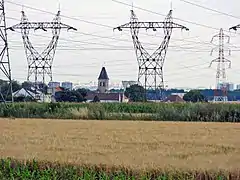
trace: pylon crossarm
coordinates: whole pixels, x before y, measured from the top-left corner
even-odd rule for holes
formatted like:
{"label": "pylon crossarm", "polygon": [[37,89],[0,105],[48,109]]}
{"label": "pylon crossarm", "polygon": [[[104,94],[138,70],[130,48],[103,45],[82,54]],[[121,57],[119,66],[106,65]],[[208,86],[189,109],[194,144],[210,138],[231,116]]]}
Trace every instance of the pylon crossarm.
{"label": "pylon crossarm", "polygon": [[229,30],[233,30],[238,31],[236,30],[240,28],[240,24],[235,26],[234,26],[230,28],[229,29]]}
{"label": "pylon crossarm", "polygon": [[230,68],[231,68],[232,64],[233,63],[229,60],[225,58],[224,57],[224,61],[226,64],[227,62],[229,66],[227,67]]}
{"label": "pylon crossarm", "polygon": [[189,31],[189,29],[187,27],[180,25],[176,23],[170,22],[131,22],[127,23],[123,25],[119,26],[113,29],[115,30],[118,29],[116,30],[122,31],[122,29],[127,29],[131,28],[140,29],[154,29],[152,30],[167,28],[178,28],[183,29]]}
{"label": "pylon crossarm", "polygon": [[48,29],[61,29],[74,30],[76,31],[77,29],[75,28],[62,23],[56,22],[22,22],[20,23],[15,25],[8,28],[6,29],[9,29],[13,31],[17,29],[32,29],[36,30],[41,29],[45,31]]}

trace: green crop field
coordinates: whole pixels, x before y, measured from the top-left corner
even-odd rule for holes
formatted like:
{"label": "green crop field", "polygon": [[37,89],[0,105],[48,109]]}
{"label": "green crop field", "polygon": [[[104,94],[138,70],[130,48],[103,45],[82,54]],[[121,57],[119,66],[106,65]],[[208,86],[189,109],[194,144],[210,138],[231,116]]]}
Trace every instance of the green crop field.
{"label": "green crop field", "polygon": [[84,104],[64,103],[52,103],[48,104],[34,103],[15,103],[9,105],[7,109],[2,105],[0,105],[0,117],[25,118],[71,119],[80,119],[103,120],[128,120],[161,121],[188,121],[211,122],[240,122],[240,104],[222,104],[200,103],[195,104],[191,103],[181,103],[177,104],[171,103],[101,103],[89,103]]}

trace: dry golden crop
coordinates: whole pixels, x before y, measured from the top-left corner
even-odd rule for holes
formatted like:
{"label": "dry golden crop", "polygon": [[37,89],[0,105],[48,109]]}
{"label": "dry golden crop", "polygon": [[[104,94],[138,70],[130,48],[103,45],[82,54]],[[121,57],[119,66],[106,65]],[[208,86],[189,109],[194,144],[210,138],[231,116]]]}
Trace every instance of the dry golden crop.
{"label": "dry golden crop", "polygon": [[231,123],[207,123],[161,122],[95,121],[48,120],[34,119],[0,119],[0,154],[1,158],[9,157],[19,159],[33,159],[64,162],[78,164],[105,164],[111,166],[121,166],[130,167],[134,169],[156,168],[199,169],[207,170],[212,169],[222,169],[229,170],[239,168],[240,162],[240,125]]}

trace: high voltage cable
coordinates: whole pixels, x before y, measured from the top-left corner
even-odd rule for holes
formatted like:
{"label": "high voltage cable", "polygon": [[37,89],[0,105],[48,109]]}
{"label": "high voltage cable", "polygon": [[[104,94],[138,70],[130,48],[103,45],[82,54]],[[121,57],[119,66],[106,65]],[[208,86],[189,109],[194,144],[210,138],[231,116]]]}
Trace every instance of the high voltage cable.
{"label": "high voltage cable", "polygon": [[[111,37],[96,35],[96,34],[80,32],[79,31],[77,32],[72,32],[74,33],[90,36],[91,36],[104,39],[108,39],[118,41],[124,42],[128,42],[132,43],[132,41],[125,39],[119,39]],[[100,45],[106,46],[107,44],[100,43],[86,42],[85,41],[87,40],[82,41],[70,40],[71,39],[61,38],[62,40],[74,42],[85,43],[91,44]],[[193,41],[182,39],[178,39],[172,38],[172,40],[183,42],[186,41],[184,42],[200,43],[210,45],[210,43],[206,42],[199,42]],[[154,45],[155,46],[159,44],[157,44],[142,42],[142,43],[150,45]],[[18,21],[18,19],[17,18],[7,17],[10,19]],[[36,35],[34,36],[39,36],[46,37],[50,38],[51,37],[40,35]],[[156,36],[159,37],[163,38],[163,36]],[[154,37],[153,34],[152,37]],[[107,45],[110,46],[112,45]],[[149,36],[151,36],[150,34]]]}
{"label": "high voltage cable", "polygon": [[[128,6],[132,8],[133,7],[140,10],[154,14],[162,16],[166,16],[163,14],[159,13],[143,8],[130,4],[118,1],[119,0],[112,0],[112,1],[123,5]],[[211,27],[213,26],[206,25],[199,23],[186,20],[179,18],[174,18],[174,19],[184,22],[192,24],[199,26],[200,26],[211,29],[218,30],[219,30],[219,28]],[[229,31],[224,30],[227,32]]]}
{"label": "high voltage cable", "polygon": [[190,1],[184,0],[178,0],[188,4],[201,8],[207,10],[221,14],[227,16],[238,19],[240,19],[240,17],[233,15],[228,13],[222,12],[218,10],[210,8],[197,4]]}
{"label": "high voltage cable", "polygon": [[[30,6],[25,6],[23,7],[27,7],[27,8],[42,12],[47,13],[54,14],[54,13],[47,11],[36,8],[34,8]],[[165,16],[165,15],[151,11],[143,8],[137,7],[135,5],[135,8],[143,10],[149,12],[160,15]],[[108,38],[109,40],[109,37],[100,36],[87,33],[78,32],[84,35],[87,35],[96,36],[100,38]],[[83,21],[80,19],[71,17],[63,15],[62,15],[63,17],[79,21]],[[118,0],[112,0],[112,1],[122,4],[129,6],[131,5],[126,3],[125,3],[117,1]],[[10,1],[5,1],[7,2],[18,6],[22,6],[21,4],[12,2]],[[106,25],[101,24],[97,23],[97,24],[92,22],[88,22],[88,23],[98,25],[105,26],[106,28]],[[126,41],[121,39],[120,39],[110,38],[115,40]],[[216,28],[210,27],[210,28],[214,29],[218,29]],[[192,22],[188,22],[190,23],[197,24],[193,22]],[[179,20],[184,21],[186,20],[179,19]],[[202,25],[200,24],[198,25],[204,26],[206,25]],[[211,43],[206,43],[209,44]],[[194,42],[193,40],[192,42]]]}
{"label": "high voltage cable", "polygon": [[[67,16],[65,15],[61,15],[61,17],[64,17],[70,19],[84,22],[90,24],[95,24],[93,25],[101,26],[107,28],[114,28],[112,27],[107,25],[96,23],[94,22],[81,19]],[[35,10],[41,12],[42,12],[54,15],[56,14],[45,10],[43,10],[29,6],[28,5],[24,5],[24,7],[30,9]],[[16,5],[22,7],[22,4],[17,3],[10,1],[7,0],[4,2]]]}
{"label": "high voltage cable", "polygon": [[[77,48],[67,49],[65,50],[95,50],[93,49],[98,50],[132,50],[132,48],[130,46],[126,48],[127,47],[121,46],[115,46],[115,45],[99,43],[87,42],[72,40],[70,40],[62,38],[63,40],[75,42],[87,44],[96,45],[101,45],[111,47],[113,48],[89,48],[89,49],[82,47],[84,48],[75,49]],[[179,45],[177,46],[170,46],[168,47],[174,48],[174,47],[182,49],[183,51],[187,51],[187,49],[197,49],[194,47],[182,47]],[[36,36],[50,38],[49,36],[39,35],[34,34],[34,36]],[[153,49],[147,48],[150,50],[155,50]],[[22,33],[17,31],[16,31],[18,33]],[[170,51],[172,51],[171,48]],[[153,44],[156,45],[158,44]],[[196,52],[195,50],[194,52]]]}
{"label": "high voltage cable", "polygon": [[[182,69],[189,69],[193,71],[194,71],[194,70],[190,68],[197,67],[199,68],[199,66],[205,65],[209,63],[210,62],[206,62],[204,63],[199,64],[188,66],[183,66]],[[177,72],[177,74],[176,71],[172,71],[175,72],[175,73],[171,73],[171,77],[173,75],[181,74],[181,72]],[[67,74],[70,76],[78,76],[77,74]],[[93,65],[95,66],[91,66],[94,67],[98,67],[98,65]],[[125,72],[125,70],[122,69],[120,70]],[[196,58],[199,59],[203,59],[201,58]],[[205,66],[204,70],[206,68]],[[134,67],[133,71],[135,69]],[[80,76],[82,75],[79,75],[79,77]],[[83,67],[85,67],[84,65]],[[169,72],[171,72],[170,70]],[[59,74],[58,72],[57,74]],[[82,68],[82,65],[81,66]],[[168,76],[169,78],[169,75]]]}
{"label": "high voltage cable", "polygon": [[[69,19],[74,19],[74,20],[77,20],[77,18],[70,18],[68,17]],[[43,10],[39,10],[39,11],[46,12],[46,11]],[[36,10],[37,8],[30,8],[30,9],[33,9]],[[90,23],[90,24],[94,24],[97,25],[96,23]],[[92,36],[92,34],[88,34],[89,36]],[[107,37],[103,37],[107,39],[109,39],[109,37],[107,38]],[[18,4],[19,5],[18,3],[14,3],[14,4]],[[114,39],[114,40],[118,40],[118,39]],[[54,13],[51,13],[51,14],[54,14]],[[66,17],[66,16],[63,16],[63,17]],[[82,21],[78,19],[79,21]],[[71,40],[68,40],[68,41],[71,41]],[[182,40],[182,41],[185,41],[185,40]],[[210,44],[210,43],[207,43],[207,44]],[[50,13],[49,11],[48,13]],[[101,39],[102,37],[100,37]],[[126,42],[125,40],[124,42]],[[194,41],[192,41],[193,43]],[[85,34],[86,35],[86,33]],[[12,2],[11,2],[12,3]],[[165,16],[165,15],[164,15]],[[98,24],[99,25],[99,24]],[[110,27],[110,26],[109,27]],[[112,27],[111,27],[112,28]],[[215,28],[214,28],[215,29]],[[84,34],[83,35],[84,35]],[[204,44],[204,43],[203,43]],[[104,49],[104,48],[103,48]],[[131,50],[132,50],[132,49]]]}
{"label": "high voltage cable", "polygon": [[[132,42],[126,39],[119,39],[107,37],[96,35],[88,33],[76,32],[73,33],[80,33],[78,34],[93,36],[101,38],[110,39],[118,41],[130,42]],[[47,13],[51,14],[55,14],[54,13],[47,11],[36,8],[34,8],[30,6],[24,6],[24,7],[38,11]],[[64,15],[63,17],[79,21],[83,21],[76,18],[74,18],[67,16]],[[10,1],[6,1],[12,4],[14,4],[18,6],[22,6],[22,5],[18,3],[14,3]],[[179,41],[183,41],[196,43],[194,42],[196,41],[183,40],[179,39]],[[208,42],[203,42],[203,44],[211,44]],[[107,25],[101,24],[102,26],[106,26]],[[159,15],[166,16],[162,14],[161,14]],[[176,40],[178,39],[174,39],[173,38],[171,39]],[[156,36],[159,37],[163,37],[161,36]],[[89,23],[91,24],[90,21]],[[157,14],[159,14],[158,12]],[[97,25],[99,25],[98,23]],[[215,27],[214,29],[216,29]],[[199,43],[201,43],[200,41]],[[147,44],[146,42],[145,44]]]}

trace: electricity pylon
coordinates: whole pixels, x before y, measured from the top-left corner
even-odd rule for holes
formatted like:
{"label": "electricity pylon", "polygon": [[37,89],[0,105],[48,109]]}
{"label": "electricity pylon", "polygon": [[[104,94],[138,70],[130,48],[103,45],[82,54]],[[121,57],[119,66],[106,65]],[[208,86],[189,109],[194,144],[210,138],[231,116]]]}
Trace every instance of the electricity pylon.
{"label": "electricity pylon", "polygon": [[[147,96],[147,90],[153,90],[155,93],[155,100],[164,100],[163,92],[164,88],[164,83],[163,68],[165,59],[173,29],[179,28],[181,29],[190,30],[186,27],[173,22],[172,14],[172,10],[170,10],[167,16],[163,22],[143,22],[139,21],[136,15],[132,9],[131,14],[130,22],[115,28],[114,29],[121,31],[124,29],[130,29],[137,59],[139,67],[138,82],[144,86],[145,90],[145,96]],[[164,29],[164,38],[161,44],[153,54],[149,54],[145,48],[142,45],[138,37],[140,29],[152,29],[153,31],[157,31],[157,29]]]}
{"label": "electricity pylon", "polygon": [[[213,43],[214,39],[217,38],[218,38],[219,41],[217,47],[213,49],[212,48],[211,54],[212,56],[213,51],[216,50],[218,51],[218,58],[215,59],[211,61],[210,66],[211,68],[212,63],[217,63],[216,83],[216,88],[214,92],[214,102],[218,102],[220,101],[224,102],[228,101],[227,92],[226,72],[226,64],[229,64],[229,68],[231,68],[231,61],[225,58],[225,57],[224,53],[226,49],[224,46],[226,38],[228,43],[230,42],[230,36],[226,35],[223,33],[223,29],[221,28],[219,33],[217,35],[213,36],[211,43]],[[230,54],[230,49],[229,51],[229,56]]]}
{"label": "electricity pylon", "polygon": [[[60,12],[59,10],[56,16],[53,20],[52,22],[29,22],[27,17],[24,11],[21,11],[22,15],[20,23],[8,28],[9,29],[13,31],[17,29],[20,29],[22,34],[23,41],[28,63],[28,73],[27,80],[30,81],[31,76],[34,76],[35,88],[36,91],[38,88],[37,84],[40,78],[43,84],[45,84],[45,77],[47,74],[50,78],[51,82],[53,77],[52,72],[52,66],[60,34],[61,29],[73,30],[77,30],[77,29],[68,25],[61,23]],[[30,41],[29,37],[30,31],[31,29],[36,30],[40,29],[47,32],[48,28],[52,30],[52,36],[53,36],[49,44],[45,50],[41,53],[40,53],[35,49]]]}
{"label": "electricity pylon", "polygon": [[229,30],[233,30],[238,31],[236,30],[240,28],[240,24],[235,26],[234,26],[230,28],[229,29]]}
{"label": "electricity pylon", "polygon": [[[6,23],[5,11],[5,7],[4,0],[1,0],[0,3],[0,71],[1,71],[4,78],[2,84],[6,84],[7,89],[2,89],[0,84],[0,102],[6,103],[6,101],[13,102],[12,87],[12,82],[11,71],[9,55],[8,43]],[[0,76],[1,78],[3,77],[1,76]]]}

